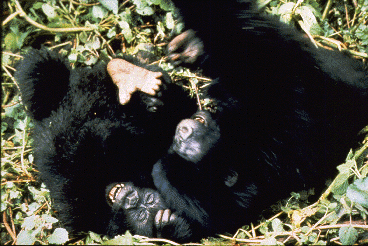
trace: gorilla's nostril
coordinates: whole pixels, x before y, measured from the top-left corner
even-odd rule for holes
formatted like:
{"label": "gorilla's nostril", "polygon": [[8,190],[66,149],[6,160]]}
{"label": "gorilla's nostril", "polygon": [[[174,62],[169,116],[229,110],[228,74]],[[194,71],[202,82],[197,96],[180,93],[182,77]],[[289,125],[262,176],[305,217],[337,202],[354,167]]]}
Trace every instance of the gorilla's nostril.
{"label": "gorilla's nostril", "polygon": [[192,133],[192,128],[187,126],[182,126],[180,129],[180,134],[182,138],[183,139],[187,139]]}

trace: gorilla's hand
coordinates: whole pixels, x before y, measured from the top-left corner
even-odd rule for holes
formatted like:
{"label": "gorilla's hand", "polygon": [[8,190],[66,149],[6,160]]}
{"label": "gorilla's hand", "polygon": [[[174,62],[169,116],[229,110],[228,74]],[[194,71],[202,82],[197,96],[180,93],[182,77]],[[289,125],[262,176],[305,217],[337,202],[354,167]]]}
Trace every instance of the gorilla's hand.
{"label": "gorilla's hand", "polygon": [[174,213],[172,213],[170,209],[164,209],[166,210],[161,210],[157,212],[155,219],[155,225],[157,233],[157,237],[162,238],[171,238],[176,239],[182,241],[191,236],[191,231],[189,227],[189,224],[182,218],[178,216]]}
{"label": "gorilla's hand", "polygon": [[121,59],[116,58],[110,61],[107,66],[107,70],[113,81],[119,88],[119,99],[121,104],[125,104],[129,102],[131,96],[135,91],[139,90],[152,96],[156,94],[160,87],[162,74],[161,72],[153,72],[144,68],[138,66]]}
{"label": "gorilla's hand", "polygon": [[195,36],[195,32],[190,29],[181,34],[176,37],[168,44],[167,51],[169,59],[174,65],[178,65],[182,63],[192,64],[197,61],[198,57],[204,53],[204,47],[202,42],[199,38]]}

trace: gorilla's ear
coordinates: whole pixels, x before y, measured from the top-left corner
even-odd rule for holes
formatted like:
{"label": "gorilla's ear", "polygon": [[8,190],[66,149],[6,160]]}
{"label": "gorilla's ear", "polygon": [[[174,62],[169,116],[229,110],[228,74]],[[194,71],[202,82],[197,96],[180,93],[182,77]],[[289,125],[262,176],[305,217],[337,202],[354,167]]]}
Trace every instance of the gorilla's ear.
{"label": "gorilla's ear", "polygon": [[225,185],[229,187],[231,187],[235,185],[238,180],[238,173],[236,171],[230,170],[229,169],[229,173],[225,178]]}

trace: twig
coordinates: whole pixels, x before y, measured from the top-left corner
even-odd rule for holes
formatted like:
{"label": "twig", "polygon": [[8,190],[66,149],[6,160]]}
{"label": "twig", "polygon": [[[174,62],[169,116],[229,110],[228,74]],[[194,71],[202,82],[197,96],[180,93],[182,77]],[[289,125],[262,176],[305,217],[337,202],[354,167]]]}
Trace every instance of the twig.
{"label": "twig", "polygon": [[11,229],[7,221],[6,216],[6,211],[4,211],[3,214],[3,222],[7,231],[10,235],[15,242],[16,240],[16,236],[12,230]]}
{"label": "twig", "polygon": [[344,4],[345,10],[345,15],[348,28],[349,29],[350,29],[349,18],[348,12],[346,4]]}
{"label": "twig", "polygon": [[328,12],[332,5],[332,0],[328,0],[328,1],[324,10],[323,15],[322,13],[322,18],[320,19],[324,20],[326,17]]}
{"label": "twig", "polygon": [[174,245],[181,245],[173,241],[165,239],[155,238],[148,238],[146,239],[142,239],[142,242],[159,242],[168,243]]}
{"label": "twig", "polygon": [[32,25],[43,30],[45,30],[51,32],[75,32],[88,31],[92,31],[95,29],[91,27],[81,27],[63,28],[50,28],[40,24],[30,18],[24,11],[18,1],[19,0],[14,0],[16,4],[16,7],[18,11],[20,16],[24,18]]}
{"label": "twig", "polygon": [[4,21],[3,20],[2,26],[6,26],[5,25],[19,14],[22,12],[19,11],[17,11],[7,17]]}
{"label": "twig", "polygon": [[[329,213],[329,214],[325,214],[317,223],[312,226],[306,234],[307,235],[309,235],[312,231],[316,229],[319,224],[328,217],[334,213],[336,212],[333,212],[335,211]],[[326,213],[327,213],[328,210],[326,210]]]}

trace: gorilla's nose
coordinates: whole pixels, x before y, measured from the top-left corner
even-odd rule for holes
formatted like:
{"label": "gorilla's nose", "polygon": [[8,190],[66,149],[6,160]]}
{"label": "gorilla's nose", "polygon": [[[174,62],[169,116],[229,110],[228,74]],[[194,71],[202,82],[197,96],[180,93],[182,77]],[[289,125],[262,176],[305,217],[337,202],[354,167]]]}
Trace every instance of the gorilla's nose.
{"label": "gorilla's nose", "polygon": [[129,209],[137,207],[138,202],[139,200],[139,196],[137,191],[134,191],[128,195],[127,196],[125,199],[124,207],[125,209]]}
{"label": "gorilla's nose", "polygon": [[181,140],[185,140],[190,137],[193,132],[194,124],[193,120],[189,119],[187,119],[180,122],[177,128],[177,134],[180,136]]}

